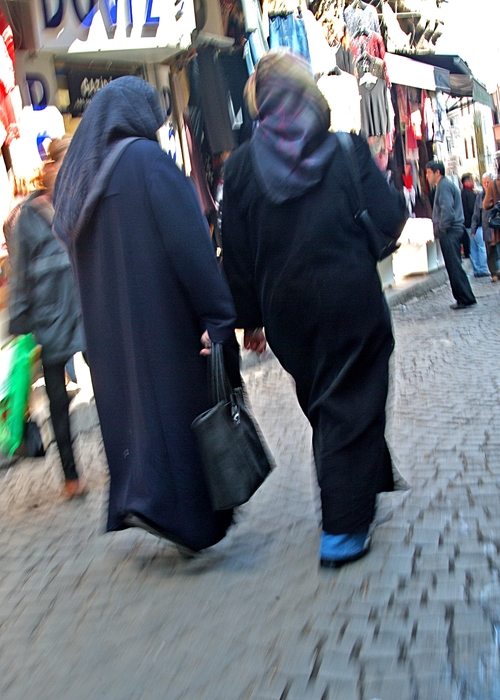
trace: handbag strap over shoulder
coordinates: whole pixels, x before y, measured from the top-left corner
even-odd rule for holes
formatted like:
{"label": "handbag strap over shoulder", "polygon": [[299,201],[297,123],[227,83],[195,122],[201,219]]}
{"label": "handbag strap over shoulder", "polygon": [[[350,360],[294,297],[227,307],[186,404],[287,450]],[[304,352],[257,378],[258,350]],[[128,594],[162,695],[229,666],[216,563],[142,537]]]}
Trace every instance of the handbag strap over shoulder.
{"label": "handbag strap over shoulder", "polygon": [[496,182],[496,180],[493,180],[493,183],[497,198],[497,201],[500,202],[500,195]]}
{"label": "handbag strap over shoulder", "polygon": [[357,161],[353,143],[350,134],[343,132],[337,132],[336,135],[340,145],[341,149],[344,153],[345,159],[345,163],[355,194],[358,205],[358,213],[365,210],[363,192],[358,170],[354,168]]}
{"label": "handbag strap over shoulder", "polygon": [[228,401],[231,393],[231,386],[225,370],[223,351],[223,344],[212,342],[211,351],[209,358],[210,382],[212,401],[214,405],[222,401]]}

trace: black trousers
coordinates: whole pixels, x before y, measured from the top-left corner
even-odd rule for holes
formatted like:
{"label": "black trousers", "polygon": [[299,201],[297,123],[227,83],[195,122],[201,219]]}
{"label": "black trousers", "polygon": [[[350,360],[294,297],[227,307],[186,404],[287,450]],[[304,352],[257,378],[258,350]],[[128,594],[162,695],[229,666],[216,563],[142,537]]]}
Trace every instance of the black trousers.
{"label": "black trousers", "polygon": [[444,235],[440,236],[439,240],[446,268],[449,278],[452,293],[457,302],[469,305],[475,303],[476,300],[471,288],[468,278],[462,266],[461,255],[461,240],[463,232],[463,227],[450,228]]}
{"label": "black trousers", "polygon": [[70,480],[78,479],[78,475],[75,464],[70,431],[69,408],[69,398],[66,390],[65,379],[65,367],[66,361],[55,364],[49,364],[43,363],[43,369],[45,380],[46,391],[49,401],[51,418],[53,426],[55,437],[59,452],[65,479]]}
{"label": "black trousers", "polygon": [[487,262],[489,270],[492,276],[499,276],[499,265],[497,249],[497,244],[494,245],[489,242],[486,243],[487,253]]}

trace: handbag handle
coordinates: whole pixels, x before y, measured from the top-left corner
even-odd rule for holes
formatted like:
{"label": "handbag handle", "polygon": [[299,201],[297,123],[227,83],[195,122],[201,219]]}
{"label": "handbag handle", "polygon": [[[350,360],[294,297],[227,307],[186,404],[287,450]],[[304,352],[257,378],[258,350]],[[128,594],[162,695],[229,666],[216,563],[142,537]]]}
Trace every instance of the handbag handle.
{"label": "handbag handle", "polygon": [[223,344],[212,342],[211,351],[209,358],[209,363],[210,381],[212,401],[214,405],[222,401],[228,401],[232,392],[231,386],[225,370],[223,351]]}

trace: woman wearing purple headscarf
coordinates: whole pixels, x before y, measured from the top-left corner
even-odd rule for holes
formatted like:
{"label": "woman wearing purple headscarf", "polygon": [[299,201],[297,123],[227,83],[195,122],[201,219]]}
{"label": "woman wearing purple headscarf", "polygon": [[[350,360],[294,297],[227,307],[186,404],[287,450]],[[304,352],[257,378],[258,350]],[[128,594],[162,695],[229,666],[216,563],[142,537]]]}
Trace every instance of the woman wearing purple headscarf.
{"label": "woman wearing purple headscarf", "polygon": [[197,415],[211,407],[205,361],[199,340],[234,344],[234,308],[229,290],[219,271],[208,230],[192,185],[158,144],[156,134],[164,119],[156,89],[137,77],[123,77],[111,82],[94,96],[74,136],[56,184],[54,229],[69,251],[80,293],[88,357],[110,473],[108,531],[138,526],[196,552],[221,540],[232,520],[232,511],[212,511],[191,423]]}
{"label": "woman wearing purple headscarf", "polygon": [[[237,310],[237,327],[245,328],[245,346],[260,351],[265,345],[262,327],[277,358],[295,380],[298,400],[313,429],[313,445],[322,502],[321,565],[335,567],[359,558],[369,550],[368,532],[374,516],[376,493],[393,490],[392,462],[384,436],[389,360],[393,347],[390,315],[364,233],[353,220],[358,207],[337,137],[329,132],[330,116],[328,105],[316,86],[306,61],[290,52],[271,51],[261,59],[246,91],[250,108],[260,120],[251,140],[243,145],[226,161],[223,219],[224,266]],[[378,227],[396,240],[406,219],[403,203],[387,184],[373,161],[366,143],[358,136],[351,137],[365,195],[365,205]]]}

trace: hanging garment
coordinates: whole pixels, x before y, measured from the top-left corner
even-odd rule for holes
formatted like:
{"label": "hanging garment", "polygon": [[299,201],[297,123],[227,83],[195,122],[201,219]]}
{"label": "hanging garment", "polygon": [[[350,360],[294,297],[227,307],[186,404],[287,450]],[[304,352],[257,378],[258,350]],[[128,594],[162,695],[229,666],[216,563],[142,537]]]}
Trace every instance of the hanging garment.
{"label": "hanging garment", "polygon": [[216,206],[207,183],[206,175],[201,155],[192,131],[192,127],[189,118],[185,115],[184,122],[186,133],[186,137],[191,165],[192,169],[191,174],[191,178],[195,185],[201,209],[204,215],[208,216],[216,210]]}
{"label": "hanging garment", "polygon": [[310,10],[306,10],[303,14],[303,19],[308,41],[312,71],[314,75],[323,74],[327,74],[332,71],[336,64],[335,50],[330,47],[320,24],[315,18],[313,14]]}
{"label": "hanging garment", "polygon": [[354,75],[354,58],[351,50],[345,48],[340,44],[335,47],[336,57],[336,64],[341,71],[347,72]]}
{"label": "hanging garment", "polygon": [[297,53],[301,54],[309,61],[311,60],[310,56],[309,47],[302,14],[296,11],[292,14],[282,15],[270,16],[269,20],[270,24],[270,49],[276,49],[282,47],[286,47]]}
{"label": "hanging garment", "polygon": [[15,62],[13,37],[11,28],[3,12],[0,9],[0,124],[3,128],[0,138],[0,146],[4,143],[8,146],[12,142],[13,138],[17,138],[19,134],[19,130],[16,122],[16,117],[11,98],[11,94],[15,87],[15,77],[14,66]]}
{"label": "hanging garment", "polygon": [[243,96],[244,89],[249,76],[247,65],[245,61],[244,52],[237,51],[232,53],[220,53],[218,58],[222,72],[229,90],[230,106],[230,118],[232,122],[234,132],[238,143],[250,137],[252,132],[252,120],[249,115],[246,103]]}
{"label": "hanging garment", "polygon": [[359,83],[359,91],[361,98],[361,130],[365,137],[386,134],[392,131],[388,106],[386,82],[378,77],[373,82]]}
{"label": "hanging garment", "polygon": [[261,6],[259,0],[241,0],[247,36],[247,40],[244,44],[244,55],[247,65],[248,75],[252,74],[255,66],[258,61],[269,49],[267,38],[267,32],[264,28]]}
{"label": "hanging garment", "polygon": [[342,71],[340,75],[324,75],[317,82],[318,87],[326,99],[329,105],[331,113],[331,131],[342,131],[349,132],[353,130],[357,133],[359,133],[361,126],[360,97],[357,80],[353,75]]}
{"label": "hanging garment", "polygon": [[350,44],[350,48],[355,59],[366,53],[377,58],[384,59],[386,51],[384,42],[382,36],[378,33],[372,32],[368,35],[362,34],[354,36],[351,40]]}
{"label": "hanging garment", "polygon": [[199,86],[205,133],[208,143],[211,155],[215,155],[224,151],[233,150],[236,145],[236,139],[233,131],[228,108],[228,90],[218,61],[216,49],[212,46],[198,49],[199,78],[200,78]]}
{"label": "hanging garment", "polygon": [[353,38],[357,33],[368,32],[375,32],[380,33],[380,27],[377,10],[374,6],[367,4],[365,8],[363,9],[359,6],[355,8],[351,5],[344,10],[344,17],[349,33]]}

